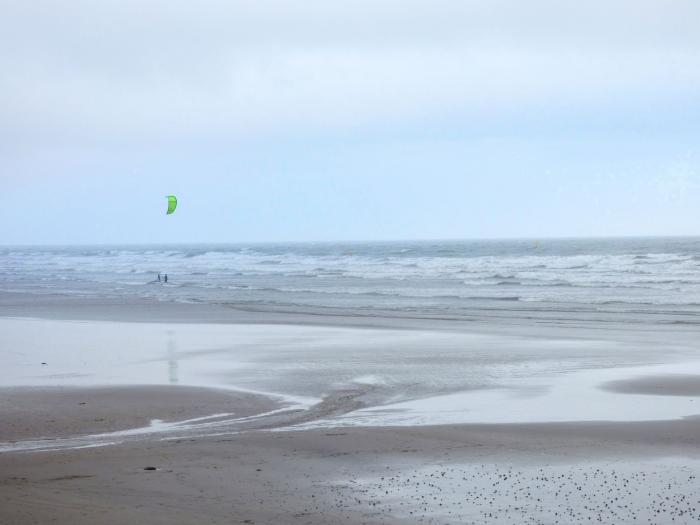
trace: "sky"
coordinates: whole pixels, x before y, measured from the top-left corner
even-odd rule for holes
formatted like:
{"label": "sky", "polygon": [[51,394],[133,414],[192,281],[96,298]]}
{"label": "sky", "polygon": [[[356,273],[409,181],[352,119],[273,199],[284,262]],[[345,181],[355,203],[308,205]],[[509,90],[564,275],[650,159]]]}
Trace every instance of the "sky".
{"label": "sky", "polygon": [[[392,0],[320,1],[37,0],[0,2],[0,244],[56,244],[434,239],[656,235],[700,235],[700,4],[695,0],[615,0],[580,2],[553,0]],[[167,217],[165,194],[178,195],[179,210]]]}

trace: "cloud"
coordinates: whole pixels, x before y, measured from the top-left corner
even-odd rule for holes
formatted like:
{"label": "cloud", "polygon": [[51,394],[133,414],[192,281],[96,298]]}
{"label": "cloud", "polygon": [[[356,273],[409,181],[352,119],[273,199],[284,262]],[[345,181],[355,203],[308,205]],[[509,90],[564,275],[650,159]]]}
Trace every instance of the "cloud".
{"label": "cloud", "polygon": [[654,2],[634,1],[572,3],[551,1],[428,2],[379,0],[354,2],[206,2],[69,1],[13,3],[4,7],[0,30],[0,65],[4,74],[0,86],[0,132],[6,139],[27,144],[99,140],[134,141],[258,137],[397,125],[416,125],[442,119],[485,121],[495,118],[514,118],[523,113],[544,111],[546,115],[645,108],[693,100],[700,92],[700,4],[689,1]]}

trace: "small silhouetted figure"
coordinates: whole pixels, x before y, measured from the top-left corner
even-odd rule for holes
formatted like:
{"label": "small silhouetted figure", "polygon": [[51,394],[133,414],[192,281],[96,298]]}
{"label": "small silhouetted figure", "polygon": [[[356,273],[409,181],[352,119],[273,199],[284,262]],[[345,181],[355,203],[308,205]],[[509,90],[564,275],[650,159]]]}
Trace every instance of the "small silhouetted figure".
{"label": "small silhouetted figure", "polygon": [[157,280],[159,282],[161,282],[161,275],[162,274],[158,273]]}
{"label": "small silhouetted figure", "polygon": [[167,283],[168,281],[168,277],[166,273],[164,276],[164,282]]}

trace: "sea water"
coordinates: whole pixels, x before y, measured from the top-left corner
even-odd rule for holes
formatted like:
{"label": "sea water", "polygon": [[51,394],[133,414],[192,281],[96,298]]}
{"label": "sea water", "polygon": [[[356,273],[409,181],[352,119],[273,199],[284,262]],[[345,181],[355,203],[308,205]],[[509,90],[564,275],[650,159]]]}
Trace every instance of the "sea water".
{"label": "sea water", "polygon": [[[376,310],[451,315],[474,310],[555,311],[578,310],[694,314],[700,311],[700,238],[631,238],[610,239],[374,242],[140,246],[0,247],[0,291],[43,294],[48,293],[88,296],[127,296],[185,302],[226,303],[252,307],[299,310],[316,308],[371,312]],[[168,284],[157,282],[157,273],[168,274]]]}

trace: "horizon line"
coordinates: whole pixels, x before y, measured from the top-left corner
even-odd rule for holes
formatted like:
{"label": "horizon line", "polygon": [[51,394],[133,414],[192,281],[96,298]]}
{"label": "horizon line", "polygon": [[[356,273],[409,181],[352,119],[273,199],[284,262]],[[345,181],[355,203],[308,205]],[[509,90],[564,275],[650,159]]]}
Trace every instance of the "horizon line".
{"label": "horizon line", "polygon": [[1,248],[30,247],[65,247],[108,246],[167,246],[190,245],[251,245],[274,244],[367,244],[394,243],[457,242],[479,242],[522,241],[528,242],[539,241],[607,240],[652,239],[700,239],[700,233],[692,235],[684,234],[662,235],[621,235],[599,236],[594,235],[588,236],[545,236],[541,237],[533,236],[501,237],[429,238],[419,238],[413,239],[403,238],[364,240],[360,239],[346,240],[270,240],[248,241],[186,241],[164,242],[118,242],[96,243],[38,243],[16,244],[0,244]]}

